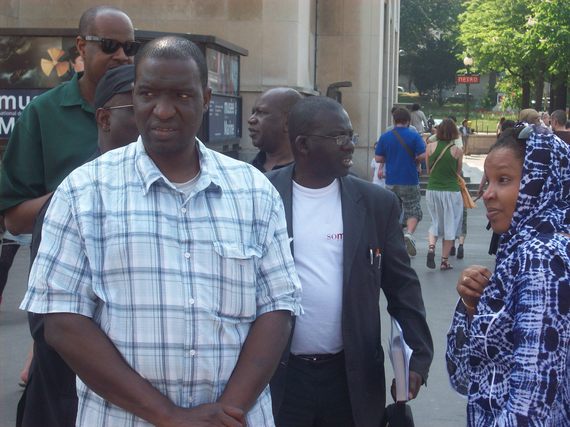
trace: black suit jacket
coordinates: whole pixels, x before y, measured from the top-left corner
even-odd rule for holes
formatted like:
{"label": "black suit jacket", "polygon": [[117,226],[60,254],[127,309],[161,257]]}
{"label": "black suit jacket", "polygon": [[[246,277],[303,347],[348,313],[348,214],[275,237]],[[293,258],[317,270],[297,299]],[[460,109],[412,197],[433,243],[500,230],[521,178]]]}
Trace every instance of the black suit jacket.
{"label": "black suit jacket", "polygon": [[[413,350],[410,368],[426,379],[433,356],[433,344],[426,320],[419,280],[411,265],[404,243],[402,230],[398,220],[400,213],[399,202],[394,194],[380,187],[349,175],[340,179],[343,225],[344,229],[343,248],[343,299],[342,330],[348,386],[355,423],[359,427],[378,427],[383,417],[386,397],[385,392],[384,356],[380,334],[379,294],[381,287],[387,299],[389,313],[396,318],[402,327],[406,341]],[[292,180],[294,165],[266,174],[282,197],[285,209],[289,236],[293,238],[292,221]],[[278,411],[283,395],[287,372],[288,348],[271,383],[274,411]],[[378,247],[382,252],[380,269],[376,258],[371,266],[370,249],[375,252]]]}

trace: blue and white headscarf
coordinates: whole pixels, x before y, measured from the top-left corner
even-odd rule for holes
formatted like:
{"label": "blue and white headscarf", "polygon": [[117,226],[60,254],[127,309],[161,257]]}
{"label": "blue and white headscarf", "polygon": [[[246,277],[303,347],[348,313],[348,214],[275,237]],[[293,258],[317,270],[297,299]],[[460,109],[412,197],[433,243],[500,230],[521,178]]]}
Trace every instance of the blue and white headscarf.
{"label": "blue and white headscarf", "polygon": [[570,227],[570,147],[547,129],[543,127],[534,125],[526,143],[526,149],[519,192],[515,210],[509,230],[501,236],[497,257],[497,265],[522,242],[539,234],[550,234],[558,232],[569,233]]}

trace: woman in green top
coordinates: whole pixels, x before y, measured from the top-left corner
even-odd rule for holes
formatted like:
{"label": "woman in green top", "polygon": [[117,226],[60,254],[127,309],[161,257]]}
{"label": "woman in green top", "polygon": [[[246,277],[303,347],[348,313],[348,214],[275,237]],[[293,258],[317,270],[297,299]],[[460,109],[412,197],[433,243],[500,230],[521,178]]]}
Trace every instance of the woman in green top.
{"label": "woman in green top", "polygon": [[444,119],[437,128],[436,140],[428,144],[426,148],[426,163],[428,168],[429,178],[426,194],[427,205],[432,221],[428,234],[429,244],[427,259],[427,268],[435,269],[435,247],[438,237],[443,238],[440,270],[448,270],[453,267],[448,261],[449,254],[455,239],[459,234],[463,212],[463,203],[457,178],[457,174],[461,173],[463,152],[455,143],[459,136],[459,132],[454,121],[450,119]]}

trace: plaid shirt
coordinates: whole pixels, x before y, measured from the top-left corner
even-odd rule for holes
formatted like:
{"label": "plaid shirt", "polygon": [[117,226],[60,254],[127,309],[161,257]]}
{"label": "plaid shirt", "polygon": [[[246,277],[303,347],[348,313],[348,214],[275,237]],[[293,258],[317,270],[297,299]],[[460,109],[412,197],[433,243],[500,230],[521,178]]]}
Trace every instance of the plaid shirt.
{"label": "plaid shirt", "polygon": [[[288,310],[299,315],[300,286],[291,256],[282,201],[277,192],[263,175],[251,166],[214,152],[199,143],[201,173],[191,194],[187,198],[162,174],[147,154],[139,137],[137,142],[110,152],[74,171],[57,190],[46,215],[39,252],[30,274],[29,288],[20,308],[37,313],[70,312],[91,317],[113,342],[128,364],[178,406],[187,407],[213,402],[221,395],[234,368],[251,325],[259,315],[276,310]],[[148,423],[103,400],[78,380],[79,407],[77,426],[142,426]],[[268,386],[247,415],[249,426],[274,426]]]}

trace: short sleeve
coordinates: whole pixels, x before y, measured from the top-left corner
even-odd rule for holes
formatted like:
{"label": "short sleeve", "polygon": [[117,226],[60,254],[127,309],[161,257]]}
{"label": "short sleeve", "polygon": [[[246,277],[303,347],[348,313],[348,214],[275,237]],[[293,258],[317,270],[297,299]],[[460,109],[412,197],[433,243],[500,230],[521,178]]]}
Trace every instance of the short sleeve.
{"label": "short sleeve", "polygon": [[387,136],[383,135],[379,138],[377,145],[376,143],[375,155],[381,156],[385,156],[386,154],[385,147],[386,141],[386,137]]}
{"label": "short sleeve", "polygon": [[276,310],[289,310],[295,315],[299,315],[301,311],[300,301],[301,297],[301,286],[295,268],[290,246],[283,204],[276,190],[274,190],[272,205],[265,241],[263,245],[264,249],[257,270],[257,288],[256,292],[257,306],[257,316]]}
{"label": "short sleeve", "polygon": [[65,180],[61,187],[55,192],[45,216],[42,232],[42,238],[35,261],[30,272],[28,288],[20,308],[34,313],[55,313],[59,312],[74,313],[92,317],[96,308],[97,298],[91,287],[92,280],[90,267],[84,246],[84,242],[74,215],[74,208],[63,188]]}

